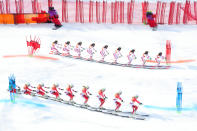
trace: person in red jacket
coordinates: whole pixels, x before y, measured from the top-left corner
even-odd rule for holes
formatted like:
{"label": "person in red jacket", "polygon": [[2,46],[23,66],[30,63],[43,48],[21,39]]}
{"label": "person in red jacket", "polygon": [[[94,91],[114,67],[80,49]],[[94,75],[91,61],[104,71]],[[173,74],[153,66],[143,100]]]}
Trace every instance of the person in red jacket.
{"label": "person in red jacket", "polygon": [[44,87],[44,84],[38,84],[37,88],[37,92],[36,90],[37,94],[43,95],[41,96],[44,96],[46,91],[41,87]]}
{"label": "person in red jacket", "polygon": [[67,88],[66,89],[66,93],[65,91],[66,95],[67,95],[71,98],[70,99],[69,101],[73,103],[74,102],[73,99],[74,95],[73,92],[78,92],[74,90],[73,89],[74,86],[69,84]]}
{"label": "person in red jacket", "polygon": [[100,89],[98,93],[98,96],[97,96],[100,102],[100,104],[99,108],[103,108],[102,107],[105,102],[106,97],[107,98],[104,93],[105,92],[105,88],[101,89]]}
{"label": "person in red jacket", "polygon": [[93,95],[88,91],[89,87],[87,86],[83,86],[82,93],[81,94],[84,99],[85,99],[84,104],[85,105],[87,105],[87,103],[89,99],[89,95]]}
{"label": "person in red jacket", "polygon": [[132,107],[133,111],[132,110],[132,114],[135,114],[138,109],[138,106],[136,104],[137,102],[140,106],[141,105],[143,104],[136,99],[138,99],[138,95],[134,96],[133,96],[130,103]]}
{"label": "person in red jacket", "polygon": [[23,88],[24,88],[24,94],[26,94],[31,95],[31,91],[33,91],[29,88],[30,84],[28,83],[26,84],[25,84]]}
{"label": "person in red jacket", "polygon": [[53,84],[52,88],[51,89],[50,93],[56,96],[56,98],[59,98],[59,94],[60,94],[57,89],[57,87],[60,85],[56,84]]}
{"label": "person in red jacket", "polygon": [[119,111],[119,109],[121,105],[121,104],[123,101],[121,97],[120,96],[122,93],[122,91],[120,91],[115,94],[115,98],[113,99],[115,102],[116,106],[115,111]]}
{"label": "person in red jacket", "polygon": [[154,31],[157,30],[157,24],[155,19],[156,17],[157,16],[150,11],[149,11],[146,13],[147,23]]}
{"label": "person in red jacket", "polygon": [[56,29],[61,27],[62,25],[58,18],[58,15],[54,15],[52,18],[52,22],[56,25],[55,26]]}

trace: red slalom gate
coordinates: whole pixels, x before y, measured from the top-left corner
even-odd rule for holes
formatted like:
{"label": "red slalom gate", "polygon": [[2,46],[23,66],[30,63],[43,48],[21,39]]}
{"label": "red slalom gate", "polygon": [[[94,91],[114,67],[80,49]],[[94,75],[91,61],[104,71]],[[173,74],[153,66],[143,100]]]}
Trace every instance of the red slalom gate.
{"label": "red slalom gate", "polygon": [[171,44],[170,40],[167,40],[166,43],[166,63],[169,64],[170,64],[171,58]]}
{"label": "red slalom gate", "polygon": [[28,51],[28,55],[32,56],[33,55],[40,49],[40,46],[41,42],[39,36],[37,39],[35,35],[34,39],[33,41],[30,35],[30,41],[27,40],[27,37],[26,39]]}

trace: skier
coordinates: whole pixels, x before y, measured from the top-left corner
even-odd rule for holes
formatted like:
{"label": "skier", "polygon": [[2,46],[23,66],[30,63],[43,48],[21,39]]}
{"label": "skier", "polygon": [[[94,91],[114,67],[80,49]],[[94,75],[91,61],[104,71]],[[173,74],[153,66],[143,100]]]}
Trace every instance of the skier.
{"label": "skier", "polygon": [[56,15],[58,15],[55,9],[53,8],[55,7],[49,7],[48,13],[49,15],[49,21],[47,22],[52,23],[52,18]]}
{"label": "skier", "polygon": [[58,42],[56,39],[52,44],[51,50],[49,54],[54,54],[55,55],[59,54],[59,52],[57,48],[56,47],[56,46]]}
{"label": "skier", "polygon": [[136,99],[138,99],[138,95],[134,95],[136,96],[133,96],[130,103],[132,107],[133,111],[132,110],[132,114],[135,114],[138,108],[138,106],[134,103],[139,103],[137,104],[141,105],[143,104]]}
{"label": "skier", "polygon": [[151,27],[153,31],[156,31],[157,29],[157,24],[155,19],[156,17],[157,16],[150,11],[149,10],[146,14],[147,22],[147,24]]}
{"label": "skier", "polygon": [[162,52],[159,52],[156,58],[155,59],[157,63],[157,66],[159,66],[161,61],[164,59],[164,56],[162,56]]}
{"label": "skier", "polygon": [[121,97],[120,96],[122,93],[122,91],[120,91],[115,94],[115,98],[113,99],[116,105],[115,111],[119,111],[119,109],[121,105],[121,104],[123,101]]}
{"label": "skier", "polygon": [[135,51],[135,49],[132,49],[127,56],[128,58],[128,65],[130,65],[133,59],[136,59],[136,57],[134,53]]}
{"label": "skier", "polygon": [[108,46],[109,45],[105,45],[100,52],[100,53],[102,57],[101,61],[104,61],[104,58],[109,54],[107,50]]}
{"label": "skier", "polygon": [[38,84],[36,92],[38,93],[36,94],[39,94],[43,96],[44,96],[46,91],[43,89],[44,85],[43,83],[39,84]]}
{"label": "skier", "polygon": [[100,104],[99,108],[102,109],[103,104],[105,103],[105,99],[107,98],[104,93],[106,89],[104,88],[102,89],[100,89],[98,93],[98,96],[97,96],[101,104]]}
{"label": "skier", "polygon": [[30,84],[28,83],[26,84],[25,84],[23,88],[24,88],[24,94],[26,94],[31,95],[31,91],[33,91],[29,88],[30,86]]}
{"label": "skier", "polygon": [[48,10],[49,16],[49,22],[53,22],[55,24],[55,28],[53,29],[57,29],[61,27],[62,25],[59,20],[58,18],[59,18],[57,11],[53,8],[55,7],[49,7],[49,12]]}
{"label": "skier", "polygon": [[117,63],[118,58],[122,57],[122,54],[120,53],[121,49],[121,47],[118,47],[116,51],[113,53],[114,59],[114,63]]}
{"label": "skier", "polygon": [[83,86],[82,93],[81,94],[84,99],[85,99],[84,104],[86,106],[88,106],[87,103],[89,99],[89,95],[93,95],[88,91],[89,87],[90,86]]}
{"label": "skier", "polygon": [[141,57],[143,64],[144,66],[146,62],[146,61],[151,59],[149,55],[148,56],[148,51],[146,51],[142,54],[144,55]]}
{"label": "skier", "polygon": [[55,25],[54,24],[55,28],[52,29],[55,30],[61,27],[62,27],[62,25],[58,18],[60,17],[57,15],[56,15],[52,17],[52,21]]}
{"label": "skier", "polygon": [[69,102],[70,101],[72,103],[74,103],[73,99],[74,95],[73,92],[78,92],[73,89],[74,86],[69,84],[67,88],[66,89],[66,93],[65,91],[66,95],[68,95],[70,98]]}
{"label": "skier", "polygon": [[57,87],[60,85],[56,84],[53,84],[52,88],[51,89],[50,93],[56,96],[56,98],[59,98],[60,93],[58,92]]}
{"label": "skier", "polygon": [[64,46],[62,50],[64,50],[62,52],[62,56],[66,56],[70,55],[70,50],[72,49],[70,45],[70,41],[66,41],[68,42],[65,42]]}
{"label": "skier", "polygon": [[83,42],[78,42],[74,50],[77,54],[77,57],[80,57],[81,56],[81,52],[85,49],[81,47],[82,43]]}
{"label": "skier", "polygon": [[92,43],[87,50],[88,54],[90,55],[89,59],[92,60],[93,54],[95,54],[97,51],[93,48],[95,47],[95,43]]}

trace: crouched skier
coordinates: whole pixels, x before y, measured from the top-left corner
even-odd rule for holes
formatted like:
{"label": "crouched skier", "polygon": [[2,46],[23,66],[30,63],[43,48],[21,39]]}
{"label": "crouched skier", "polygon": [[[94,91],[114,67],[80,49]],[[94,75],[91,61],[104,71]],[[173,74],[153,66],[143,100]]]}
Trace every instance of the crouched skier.
{"label": "crouched skier", "polygon": [[136,99],[138,99],[138,95],[134,96],[133,96],[131,100],[130,105],[131,105],[133,110],[132,113],[133,114],[135,114],[138,109],[138,106],[136,104],[137,102],[140,106],[141,105],[143,104]]}
{"label": "crouched skier", "polygon": [[121,111],[119,109],[121,105],[121,104],[123,101],[121,97],[120,96],[122,93],[122,91],[120,91],[115,94],[115,98],[113,99],[116,105],[115,111]]}
{"label": "crouched skier", "polygon": [[46,96],[46,94],[44,94],[48,92],[43,89],[44,85],[43,83],[39,84],[38,84],[36,92],[38,92],[36,93],[42,96]]}
{"label": "crouched skier", "polygon": [[28,83],[26,84],[25,84],[23,88],[24,89],[23,93],[24,91],[24,94],[32,95],[31,91],[33,91],[29,88],[30,86],[30,84]]}
{"label": "crouched skier", "polygon": [[58,99],[60,94],[57,89],[57,87],[60,85],[56,84],[53,84],[53,85],[50,92],[51,94],[55,95],[56,99]]}
{"label": "crouched skier", "polygon": [[89,87],[90,86],[83,86],[82,92],[81,95],[85,100],[84,103],[85,106],[88,106],[87,103],[89,99],[89,95],[93,95],[88,91]]}
{"label": "crouched skier", "polygon": [[73,92],[78,92],[73,89],[74,86],[69,84],[67,88],[66,89],[66,93],[65,91],[66,95],[68,95],[70,98],[70,100],[68,100],[72,103],[75,103],[73,100],[74,95],[75,96]]}
{"label": "crouched skier", "polygon": [[100,104],[99,108],[102,109],[104,107],[102,107],[105,102],[105,98],[106,100],[107,98],[104,93],[106,89],[104,88],[102,89],[100,89],[98,93],[98,96],[97,96],[100,102]]}

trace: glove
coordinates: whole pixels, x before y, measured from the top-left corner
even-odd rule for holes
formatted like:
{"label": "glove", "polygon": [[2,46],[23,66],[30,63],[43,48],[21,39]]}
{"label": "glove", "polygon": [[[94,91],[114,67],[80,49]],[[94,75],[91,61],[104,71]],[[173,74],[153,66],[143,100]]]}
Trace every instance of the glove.
{"label": "glove", "polygon": [[142,105],[142,103],[139,103],[139,105]]}
{"label": "glove", "polygon": [[120,101],[123,102],[123,100]]}

